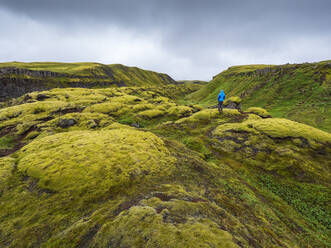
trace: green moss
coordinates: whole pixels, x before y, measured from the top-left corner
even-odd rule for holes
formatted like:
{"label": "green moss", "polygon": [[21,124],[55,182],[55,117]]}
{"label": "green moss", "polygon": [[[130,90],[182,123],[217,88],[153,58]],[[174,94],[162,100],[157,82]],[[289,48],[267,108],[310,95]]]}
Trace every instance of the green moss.
{"label": "green moss", "polygon": [[61,73],[66,73],[80,75],[88,75],[89,70],[90,70],[99,66],[101,64],[93,63],[65,63],[43,62],[27,63],[17,62],[13,62],[11,63],[0,63],[0,67],[15,67],[27,69],[32,70],[44,70],[56,72]]}
{"label": "green moss", "polygon": [[71,113],[63,115],[52,120],[44,124],[43,125],[43,130],[58,128],[59,122],[62,118],[62,120],[69,119],[75,120],[75,125],[66,129],[70,131],[78,130],[93,129],[107,126],[115,121],[110,117],[104,114],[98,113],[82,112],[84,113]]}
{"label": "green moss", "polygon": [[242,73],[254,71],[258,69],[271,68],[275,66],[276,65],[255,64],[257,65],[252,64],[254,65],[246,65],[232,66],[228,68],[228,74],[237,73]]}
{"label": "green moss", "polygon": [[247,165],[261,167],[268,171],[272,171],[283,176],[294,178],[298,180],[313,181],[318,177],[320,182],[326,183],[330,174],[326,169],[331,138],[330,134],[308,126],[288,120],[275,118],[276,119],[268,118],[270,119],[251,120],[247,120],[241,123],[231,123],[220,125],[214,130],[213,134],[219,141],[218,149],[224,152],[233,154],[236,159],[243,159]]}
{"label": "green moss", "polygon": [[110,244],[119,247],[204,247],[211,247],[230,248],[238,247],[233,241],[231,236],[228,232],[218,229],[220,228],[216,224],[209,220],[201,220],[200,222],[190,221],[186,223],[175,225],[171,223],[165,223],[163,219],[166,212],[164,209],[159,215],[154,208],[146,206],[147,207],[133,207],[119,215],[113,222],[106,225],[101,229],[96,238],[95,247],[104,247]]}
{"label": "green moss", "polygon": [[148,118],[150,119],[162,116],[166,113],[165,112],[161,110],[155,109],[150,109],[152,110],[147,110],[139,112],[138,115],[139,116],[143,117],[144,118]]}
{"label": "green moss", "polygon": [[102,129],[105,130],[121,129],[129,129],[133,130],[137,129],[133,127],[128,125],[123,124],[116,122]]}
{"label": "green moss", "polygon": [[241,103],[242,99],[240,97],[236,96],[232,96],[232,97],[227,98],[224,102],[225,105],[231,102],[233,102],[239,104]]}
{"label": "green moss", "polygon": [[131,107],[133,112],[137,112],[146,110],[153,109],[155,106],[152,104],[147,104],[141,103],[143,104],[138,104],[134,105]]}
{"label": "green moss", "polygon": [[173,115],[178,117],[182,117],[191,115],[192,113],[192,108],[191,108],[187,106],[174,106],[170,108],[169,109],[168,111],[169,115]]}
{"label": "green moss", "polygon": [[218,110],[212,109],[208,109],[206,110],[202,110],[196,113],[195,112],[192,116],[185,118],[183,118],[177,121],[176,123],[180,123],[188,121],[188,122],[193,121],[191,122],[202,121],[207,121],[219,115]]}
{"label": "green moss", "polygon": [[331,143],[331,136],[330,134],[304,124],[299,123],[285,119],[277,118],[270,118],[268,119],[248,120],[244,122],[235,124],[229,124],[221,125],[215,130],[214,134],[220,134],[224,132],[232,130],[245,131],[255,133],[260,132],[272,137],[277,138],[288,138],[286,137],[298,138],[299,137],[307,139],[312,142],[313,145],[316,142]]}
{"label": "green moss", "polygon": [[[0,128],[3,127],[13,125],[22,125],[17,129],[24,131],[25,127],[30,126],[35,123],[36,120],[44,118],[49,116],[49,114],[67,106],[67,104],[61,101],[48,101],[46,102],[42,102],[28,103],[20,105],[10,107],[0,110],[0,118],[1,122],[0,124]],[[35,111],[36,107],[38,109],[42,108],[44,111],[36,113]]]}
{"label": "green moss", "polygon": [[271,117],[271,116],[268,111],[262,108],[256,107],[251,107],[246,110],[247,113],[252,113],[264,118]]}
{"label": "green moss", "polygon": [[240,116],[240,114],[238,110],[234,109],[224,109],[221,115],[218,110],[219,109],[205,109],[191,115],[191,116],[177,120],[176,122],[177,124],[195,122],[207,122],[213,119],[219,119],[236,116]]}
{"label": "green moss", "polygon": [[183,138],[182,143],[186,145],[188,148],[192,150],[201,153],[204,157],[208,158],[207,157],[211,156],[211,154],[210,152],[203,143],[203,142],[200,138],[196,137],[188,136]]}
{"label": "green moss", "polygon": [[107,103],[96,104],[86,109],[85,108],[85,112],[96,112],[108,114],[115,114],[120,110],[126,107],[125,106],[123,103],[117,102],[105,102]]}
{"label": "green moss", "polygon": [[15,145],[15,137],[10,135],[7,135],[0,138],[0,149],[9,149],[14,147]]}
{"label": "green moss", "polygon": [[331,143],[331,135],[328,133],[309,126],[304,124],[299,123],[285,119],[275,118],[270,119],[265,119],[256,121],[248,122],[257,130],[263,132],[270,136],[278,138],[293,137],[300,137],[319,142],[327,143]]}
{"label": "green moss", "polygon": [[304,183],[292,182],[288,180],[280,180],[271,176],[272,175],[260,176],[260,183],[279,196],[301,213],[309,222],[315,225],[321,225],[327,227],[325,228],[331,230],[331,217],[330,206],[328,206],[329,197],[331,193],[330,189],[324,186]]}
{"label": "green moss", "polygon": [[11,172],[14,168],[15,164],[15,159],[8,157],[3,157],[5,158],[0,158],[0,198],[1,196],[3,186],[4,188],[4,183],[7,179],[11,173]]}
{"label": "green moss", "polygon": [[214,130],[214,135],[222,135],[226,133],[226,132],[230,132],[233,130],[240,132],[250,132],[258,134],[258,132],[252,128],[253,127],[246,122],[242,122],[244,123],[228,123],[220,125]]}
{"label": "green moss", "polygon": [[247,119],[248,120],[259,120],[263,118],[258,115],[254,114],[248,114]]}
{"label": "green moss", "polygon": [[25,140],[31,140],[39,136],[40,134],[40,132],[38,131],[33,131],[29,133],[25,138]]}
{"label": "green moss", "polygon": [[[111,188],[115,188],[124,189],[134,181],[140,181],[144,178],[146,182],[151,178],[162,176],[171,172],[171,166],[174,160],[170,156],[162,141],[154,135],[150,133],[126,129],[115,129],[107,131],[82,131],[62,133],[33,141],[22,149],[19,156],[18,168],[29,176],[39,179],[39,186],[51,190],[58,191],[69,190],[81,192],[87,191],[96,193],[99,192],[106,192]],[[108,160],[106,164],[102,161]]]}

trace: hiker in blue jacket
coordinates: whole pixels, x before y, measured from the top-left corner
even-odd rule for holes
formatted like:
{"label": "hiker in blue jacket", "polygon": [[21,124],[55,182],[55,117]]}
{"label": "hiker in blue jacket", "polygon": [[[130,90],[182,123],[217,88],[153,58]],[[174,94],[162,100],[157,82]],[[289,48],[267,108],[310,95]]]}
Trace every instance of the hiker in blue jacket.
{"label": "hiker in blue jacket", "polygon": [[218,95],[218,109],[220,113],[223,111],[223,101],[224,101],[226,96],[223,90],[220,90],[220,93]]}

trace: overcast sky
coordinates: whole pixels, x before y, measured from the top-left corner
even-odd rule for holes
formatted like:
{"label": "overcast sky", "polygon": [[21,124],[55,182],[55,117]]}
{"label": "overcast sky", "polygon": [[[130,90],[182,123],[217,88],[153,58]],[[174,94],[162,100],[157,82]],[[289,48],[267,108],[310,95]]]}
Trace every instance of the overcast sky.
{"label": "overcast sky", "polygon": [[331,0],[240,0],[198,0],[75,0],[0,0],[0,61],[53,61],[72,62],[89,61],[107,64],[120,63],[166,73],[176,79],[193,79],[210,80],[212,76],[233,65],[248,64],[277,64],[318,61],[331,59]]}

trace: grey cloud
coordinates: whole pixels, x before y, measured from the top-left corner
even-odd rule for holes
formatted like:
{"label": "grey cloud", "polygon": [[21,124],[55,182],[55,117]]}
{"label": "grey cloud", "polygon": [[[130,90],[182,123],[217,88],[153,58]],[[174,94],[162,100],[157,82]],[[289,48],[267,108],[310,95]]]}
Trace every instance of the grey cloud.
{"label": "grey cloud", "polygon": [[119,1],[99,0],[92,1],[88,0],[31,0],[27,1],[17,0],[1,0],[0,5],[9,9],[15,11],[28,15],[33,18],[51,20],[58,22],[63,18],[66,20],[73,18],[83,19],[88,18],[95,19],[104,22],[117,22],[121,24],[151,26],[165,24],[180,26],[186,25],[191,23],[200,26],[210,25],[214,23],[220,25],[244,25],[248,23],[255,23],[264,22],[271,25],[288,24],[282,28],[285,29],[292,24],[299,25],[304,25],[309,28],[322,26],[326,27],[330,22],[329,14],[331,6],[330,1],[326,0],[306,1],[308,0],[295,1],[281,0],[277,1],[257,0],[250,0],[244,1],[234,0],[230,1],[214,0],[169,0],[165,1],[161,0],[123,0]]}
{"label": "grey cloud", "polygon": [[[116,27],[120,30],[142,36],[146,39],[151,35],[151,47],[155,43],[155,51],[150,52],[148,46],[145,47],[146,51],[144,58],[135,58],[131,60],[145,67],[167,72],[176,78],[184,78],[194,77],[206,79],[233,64],[251,63],[275,63],[300,62],[330,58],[330,49],[327,44],[331,41],[330,27],[331,21],[329,14],[331,10],[331,2],[327,0],[320,0],[310,1],[306,0],[296,1],[281,0],[277,1],[250,0],[244,1],[234,0],[230,1],[214,0],[199,1],[195,0],[131,0],[114,1],[106,0],[97,0],[93,1],[85,0],[0,0],[0,9],[19,17],[26,18],[40,24],[45,28],[51,27],[69,37],[84,37],[90,35],[99,36],[102,41],[102,32],[110,27]],[[58,41],[58,45],[66,49],[66,39]],[[90,50],[88,58],[94,56]],[[297,46],[292,45],[296,42],[302,42]],[[37,55],[31,59],[39,60]],[[29,37],[32,43],[34,37]],[[167,57],[167,62],[161,59]],[[98,43],[98,38],[93,41]],[[107,56],[102,59],[107,61]],[[115,38],[111,37],[113,43]]]}

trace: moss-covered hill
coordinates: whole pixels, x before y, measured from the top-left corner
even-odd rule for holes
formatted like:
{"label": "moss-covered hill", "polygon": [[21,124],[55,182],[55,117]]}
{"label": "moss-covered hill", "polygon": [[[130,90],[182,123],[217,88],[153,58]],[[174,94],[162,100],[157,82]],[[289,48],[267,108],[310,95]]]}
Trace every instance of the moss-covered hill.
{"label": "moss-covered hill", "polygon": [[166,74],[145,70],[135,67],[128,67],[120,64],[106,65],[98,63],[56,63],[52,62],[34,63],[28,63],[13,62],[9,63],[0,63],[0,102],[13,97],[18,97],[26,93],[38,90],[46,90],[59,87],[70,87],[99,88],[113,86],[155,86],[173,84],[177,82]]}
{"label": "moss-covered hill", "polygon": [[0,247],[221,247],[330,247],[331,243],[331,134],[297,122],[279,118],[268,118],[268,113],[257,107],[242,113],[235,109],[225,109],[221,116],[216,109],[206,109],[193,105],[186,106],[178,104],[176,96],[183,96],[186,91],[183,85],[167,87],[129,87],[98,89],[71,88],[29,93],[7,103],[0,111]]}
{"label": "moss-covered hill", "polygon": [[228,96],[241,96],[243,100],[242,104],[244,108],[255,106],[266,108],[274,117],[282,117],[308,124],[330,132],[331,130],[331,60],[317,63],[289,64],[277,66],[271,65],[257,65],[235,66],[231,67],[227,70],[215,76],[211,82],[200,90],[192,94],[188,99],[207,105],[214,105],[219,89],[224,89]]}

